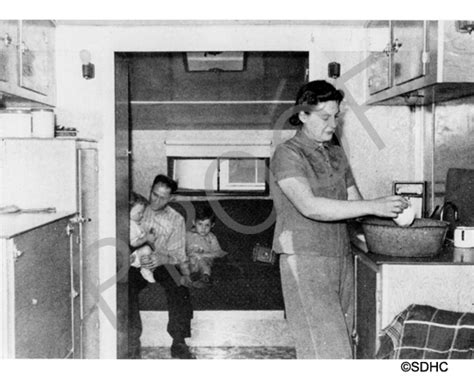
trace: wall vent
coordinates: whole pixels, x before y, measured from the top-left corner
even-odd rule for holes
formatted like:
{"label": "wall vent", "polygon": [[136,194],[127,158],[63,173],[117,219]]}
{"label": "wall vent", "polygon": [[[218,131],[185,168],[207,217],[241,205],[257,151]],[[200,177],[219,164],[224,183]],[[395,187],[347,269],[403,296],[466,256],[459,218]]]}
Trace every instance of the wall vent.
{"label": "wall vent", "polygon": [[230,71],[243,71],[245,68],[244,52],[187,52],[185,55],[185,60],[186,70],[190,72],[198,72],[209,71],[213,72]]}

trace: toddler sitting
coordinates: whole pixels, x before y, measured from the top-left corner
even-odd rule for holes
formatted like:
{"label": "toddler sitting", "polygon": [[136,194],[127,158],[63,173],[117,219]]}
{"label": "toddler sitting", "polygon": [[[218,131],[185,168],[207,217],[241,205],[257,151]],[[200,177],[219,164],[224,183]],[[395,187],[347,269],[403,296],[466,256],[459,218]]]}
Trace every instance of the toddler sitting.
{"label": "toddler sitting", "polygon": [[[149,257],[153,250],[148,243],[154,241],[154,232],[152,229],[147,233],[140,224],[145,209],[149,202],[142,196],[133,192],[132,191],[130,199],[130,244],[132,248],[136,248],[130,256],[130,262],[131,266],[139,268],[142,266],[140,262],[143,257]],[[144,279],[151,283],[156,283],[155,279],[151,270],[141,267],[140,272]]]}
{"label": "toddler sitting", "polygon": [[197,209],[192,229],[186,233],[186,252],[188,257],[190,270],[192,279],[197,277],[202,283],[210,284],[211,269],[214,259],[225,256],[228,253],[222,250],[216,237],[211,231],[215,221],[215,215],[210,207],[201,207]]}

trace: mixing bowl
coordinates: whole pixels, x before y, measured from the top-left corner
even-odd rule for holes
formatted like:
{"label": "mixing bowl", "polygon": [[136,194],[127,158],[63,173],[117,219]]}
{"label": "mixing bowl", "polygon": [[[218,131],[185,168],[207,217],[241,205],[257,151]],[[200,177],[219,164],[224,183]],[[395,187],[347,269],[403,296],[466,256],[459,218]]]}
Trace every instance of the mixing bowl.
{"label": "mixing bowl", "polygon": [[393,220],[374,217],[369,217],[360,220],[366,239],[367,244],[369,251],[373,253],[401,257],[427,257],[435,255],[439,252],[443,244],[449,224],[448,222],[425,218],[415,219],[412,225],[408,227],[401,227],[395,224]]}

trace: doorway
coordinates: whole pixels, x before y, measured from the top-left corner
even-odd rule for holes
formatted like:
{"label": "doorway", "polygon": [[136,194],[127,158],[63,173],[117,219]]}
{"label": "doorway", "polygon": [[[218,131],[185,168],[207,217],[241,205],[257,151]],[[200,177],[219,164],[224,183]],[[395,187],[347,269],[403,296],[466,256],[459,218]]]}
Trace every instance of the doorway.
{"label": "doorway", "polygon": [[[297,90],[308,78],[308,52],[259,52],[233,53],[231,70],[224,66],[207,72],[193,66],[195,62],[184,52],[136,53],[117,53],[115,57],[116,71],[116,115],[117,237],[128,235],[128,198],[130,190],[148,197],[151,182],[157,173],[171,174],[166,153],[166,141],[175,138],[192,141],[196,138],[207,138],[228,143],[237,137],[251,140],[259,137],[271,141],[274,128],[281,114],[293,103]],[[278,265],[253,262],[252,249],[258,245],[271,248],[274,224],[258,233],[247,234],[234,230],[225,221],[217,219],[216,234],[223,249],[231,254],[221,262],[216,262],[214,272],[216,285],[210,290],[192,293],[195,310],[211,311],[283,311]],[[230,218],[243,225],[259,225],[269,217],[273,207],[270,195],[249,196],[229,195],[211,199],[207,194],[188,196],[181,194],[173,206],[181,212],[190,226],[190,215],[186,211],[202,203],[217,202]],[[127,277],[118,280],[118,358],[126,358],[127,322]],[[142,311],[166,311],[165,297],[159,285],[150,285],[140,295]],[[118,271],[130,263],[121,256],[116,258]],[[290,132],[292,127],[286,123],[280,127]]]}

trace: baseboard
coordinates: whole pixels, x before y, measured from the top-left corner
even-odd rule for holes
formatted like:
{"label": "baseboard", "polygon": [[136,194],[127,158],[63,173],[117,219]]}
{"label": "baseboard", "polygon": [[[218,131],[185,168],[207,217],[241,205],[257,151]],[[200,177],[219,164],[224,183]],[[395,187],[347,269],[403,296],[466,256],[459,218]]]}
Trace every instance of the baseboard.
{"label": "baseboard", "polygon": [[[192,346],[295,346],[287,326],[283,311],[195,311],[192,323],[192,337],[187,340],[188,344]],[[143,346],[167,346],[171,345],[171,339],[166,330],[169,315],[164,311],[141,311],[143,330],[141,341]]]}

